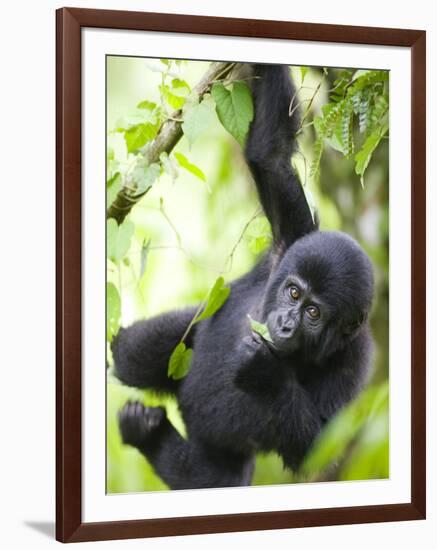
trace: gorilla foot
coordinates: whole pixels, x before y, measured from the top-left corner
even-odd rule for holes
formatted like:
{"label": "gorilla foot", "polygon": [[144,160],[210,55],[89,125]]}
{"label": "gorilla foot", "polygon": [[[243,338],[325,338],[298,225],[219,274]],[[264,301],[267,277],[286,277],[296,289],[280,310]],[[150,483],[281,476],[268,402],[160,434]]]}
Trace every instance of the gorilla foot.
{"label": "gorilla foot", "polygon": [[156,434],[158,429],[162,424],[166,416],[164,407],[145,407],[141,402],[127,402],[125,406],[118,412],[119,427],[123,443],[142,449],[141,448],[145,445],[152,435]]}

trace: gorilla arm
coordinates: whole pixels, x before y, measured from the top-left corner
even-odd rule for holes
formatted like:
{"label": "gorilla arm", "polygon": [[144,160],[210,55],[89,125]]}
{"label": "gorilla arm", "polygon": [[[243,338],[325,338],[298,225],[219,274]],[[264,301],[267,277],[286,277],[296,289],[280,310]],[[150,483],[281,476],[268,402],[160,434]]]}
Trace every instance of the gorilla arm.
{"label": "gorilla arm", "polygon": [[251,125],[246,147],[246,159],[254,178],[262,205],[271,225],[275,250],[282,252],[302,236],[318,228],[313,221],[302,187],[291,167],[291,155],[294,148],[295,136],[299,123],[299,115],[297,111],[289,115],[290,106],[295,93],[291,80],[288,66],[270,65],[255,65],[253,69],[253,80],[252,89],[255,106],[255,117]]}

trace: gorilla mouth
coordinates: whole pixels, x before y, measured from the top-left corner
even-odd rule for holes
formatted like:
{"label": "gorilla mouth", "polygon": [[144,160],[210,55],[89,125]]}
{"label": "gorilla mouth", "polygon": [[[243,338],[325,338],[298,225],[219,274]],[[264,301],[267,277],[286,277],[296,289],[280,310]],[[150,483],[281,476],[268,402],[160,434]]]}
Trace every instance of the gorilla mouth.
{"label": "gorilla mouth", "polygon": [[299,348],[300,344],[300,340],[299,336],[295,331],[288,335],[283,335],[274,327],[269,327],[269,331],[274,344],[268,342],[268,345],[275,351],[282,353],[291,353],[295,351]]}

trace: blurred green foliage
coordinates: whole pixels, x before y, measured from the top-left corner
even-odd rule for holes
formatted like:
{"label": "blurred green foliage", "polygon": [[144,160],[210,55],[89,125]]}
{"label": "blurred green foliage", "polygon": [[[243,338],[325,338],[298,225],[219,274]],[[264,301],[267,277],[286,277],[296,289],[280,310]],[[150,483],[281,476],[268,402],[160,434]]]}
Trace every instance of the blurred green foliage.
{"label": "blurred green foliage", "polygon": [[[246,83],[218,82],[200,102],[189,93],[210,65],[205,62],[160,60],[111,56],[107,58],[107,203],[109,207],[122,186],[136,193],[147,192],[120,226],[110,219],[107,226],[107,324],[108,358],[111,363],[109,343],[120,327],[180,306],[204,304],[197,316],[214,312],[226,297],[226,283],[250,270],[271,241],[269,224],[260,211],[256,192],[240,150],[253,113]],[[291,109],[299,107],[303,115],[298,137],[299,148],[293,160],[311,207],[318,211],[322,229],[343,230],[355,237],[370,255],[375,270],[376,290],[371,322],[375,338],[374,373],[369,387],[326,426],[297,474],[284,470],[280,459],[273,454],[257,457],[253,484],[270,484],[311,481],[385,478],[389,475],[388,320],[388,78],[387,72],[293,67],[291,71],[298,90]],[[149,405],[164,405],[171,421],[182,435],[186,433],[175,400],[159,398],[151,392],[125,387],[107,370],[107,491],[111,493],[161,490],[167,488],[137,451],[121,444],[117,423],[117,412],[128,399],[137,399]],[[170,154],[162,153],[158,162],[144,167],[142,152],[155,137],[163,120],[182,107],[184,135]],[[178,378],[189,368],[189,350],[179,348],[170,371]]]}

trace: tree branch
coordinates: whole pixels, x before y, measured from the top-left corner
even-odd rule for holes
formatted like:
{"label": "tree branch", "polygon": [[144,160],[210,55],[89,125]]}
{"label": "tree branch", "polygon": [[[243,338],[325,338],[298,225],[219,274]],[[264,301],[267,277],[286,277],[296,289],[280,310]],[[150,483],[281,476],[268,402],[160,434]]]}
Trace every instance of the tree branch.
{"label": "tree branch", "polygon": [[[181,110],[178,110],[162,123],[157,136],[144,153],[144,157],[147,165],[158,162],[162,152],[169,154],[182,136]],[[119,192],[107,211],[107,218],[114,218],[120,225],[134,205],[147,193],[148,189],[144,193],[135,195],[135,193],[123,187]],[[234,65],[233,63],[215,62],[209,68],[197,85],[194,87],[193,92],[201,99],[210,89],[213,83],[219,79],[228,76]]]}

